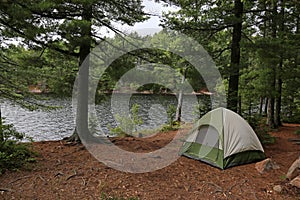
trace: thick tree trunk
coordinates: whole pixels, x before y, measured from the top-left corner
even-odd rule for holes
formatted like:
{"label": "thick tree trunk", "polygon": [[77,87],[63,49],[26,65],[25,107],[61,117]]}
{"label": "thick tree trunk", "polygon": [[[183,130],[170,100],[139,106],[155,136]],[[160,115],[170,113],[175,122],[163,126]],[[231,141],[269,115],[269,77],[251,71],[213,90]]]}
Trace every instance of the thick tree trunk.
{"label": "thick tree trunk", "polygon": [[[283,82],[282,79],[283,63],[283,59],[284,59],[282,54],[281,52],[279,66],[278,65],[277,83],[277,92],[276,101],[275,120],[275,126],[278,127],[282,125],[281,118],[281,108],[282,90],[282,86]],[[281,7],[280,16],[281,21],[280,24],[280,29],[281,33],[284,33],[285,29],[285,25],[284,21],[285,17],[285,0],[281,0],[280,3]]]}
{"label": "thick tree trunk", "polygon": [[79,58],[79,63],[78,86],[78,91],[76,121],[76,128],[72,136],[67,141],[80,142],[80,139],[78,135],[78,131],[81,134],[90,134],[88,128],[88,105],[89,99],[88,101],[89,91],[89,57],[91,46],[91,31],[92,9],[92,5],[85,5],[82,14],[82,19],[86,25],[82,30]]}
{"label": "thick tree trunk", "polygon": [[[276,93],[275,95],[276,89],[276,84],[277,74],[276,76],[277,71],[276,68],[277,68],[276,64],[277,66],[276,59],[273,63],[272,61],[271,69],[270,92],[269,91],[270,100],[268,108],[268,125],[273,128],[276,128],[275,119],[275,99]],[[272,38],[277,38],[277,15],[278,17],[277,9],[277,5],[275,2],[273,6],[272,27]]]}
{"label": "thick tree trunk", "polygon": [[268,104],[268,108],[267,119],[267,123],[271,128],[275,128],[274,116],[274,112],[275,98],[273,97],[271,97]]}
{"label": "thick tree trunk", "polygon": [[242,30],[242,22],[243,8],[243,4],[241,0],[235,0],[235,4],[234,11],[237,22],[234,23],[233,28],[232,40],[231,51],[231,62],[230,66],[229,85],[227,99],[227,107],[232,110],[236,112],[237,112],[238,100],[239,79],[240,57],[240,45]]}

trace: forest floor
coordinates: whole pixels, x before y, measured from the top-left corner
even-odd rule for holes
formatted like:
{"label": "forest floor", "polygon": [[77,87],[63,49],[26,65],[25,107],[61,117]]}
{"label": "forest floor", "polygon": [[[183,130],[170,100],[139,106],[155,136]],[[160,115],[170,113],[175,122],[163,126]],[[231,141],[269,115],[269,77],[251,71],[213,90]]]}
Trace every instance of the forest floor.
{"label": "forest floor", "polygon": [[[126,173],[110,168],[96,160],[82,145],[70,145],[64,141],[34,142],[33,149],[40,154],[36,157],[37,162],[32,165],[30,169],[23,169],[16,171],[8,171],[0,176],[0,199],[50,199],[108,199],[112,197],[120,199],[128,199],[132,197],[136,199],[249,199],[274,199],[279,200],[300,199],[300,190],[290,186],[285,178],[285,174],[290,166],[300,155],[300,145],[290,142],[290,138],[300,138],[300,134],[296,136],[295,131],[300,129],[300,124],[284,124],[284,126],[271,133],[276,139],[276,143],[264,147],[266,155],[279,165],[280,169],[273,170],[260,174],[255,168],[255,163],[230,168],[225,170],[221,170],[201,162],[184,157],[180,158],[165,168],[145,173]],[[164,146],[170,142],[177,131],[172,131],[167,133],[160,133],[153,137],[143,138],[132,138],[114,139],[114,143],[120,147],[128,150],[141,152],[150,151]],[[279,194],[273,191],[273,187],[278,184],[283,185],[283,192]]]}

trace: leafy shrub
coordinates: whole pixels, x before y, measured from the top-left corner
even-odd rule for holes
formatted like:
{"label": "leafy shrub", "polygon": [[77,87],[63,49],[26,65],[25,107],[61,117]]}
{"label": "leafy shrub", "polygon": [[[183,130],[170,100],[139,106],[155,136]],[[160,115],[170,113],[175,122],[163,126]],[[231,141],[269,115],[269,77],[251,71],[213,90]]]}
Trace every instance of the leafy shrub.
{"label": "leafy shrub", "polygon": [[257,135],[260,141],[263,145],[266,144],[274,144],[276,141],[275,137],[272,136],[268,133],[272,130],[271,129],[267,124],[266,126],[266,118],[263,117],[257,114],[246,118],[251,127],[253,128]]}
{"label": "leafy shrub", "polygon": [[13,126],[14,125],[8,124],[8,125],[0,123],[0,174],[5,172],[5,170],[15,170],[31,162],[34,162],[35,160],[32,156],[35,154],[31,151],[28,142],[27,144],[23,143],[18,143],[27,137],[22,133],[17,132]]}
{"label": "leafy shrub", "polygon": [[[291,107],[287,107],[283,109],[281,114],[282,120],[285,123],[299,123],[300,119],[300,108],[296,108],[298,107],[295,105]],[[289,111],[292,109],[292,112]]]}
{"label": "leafy shrub", "polygon": [[120,123],[119,124],[118,126],[113,128],[111,127],[109,127],[110,130],[112,135],[118,135],[119,137],[123,137],[131,135],[135,132],[137,132],[137,126],[142,124],[143,123],[142,119],[138,116],[139,109],[139,105],[138,104],[134,104],[131,109],[130,117],[125,114],[119,115],[120,114],[115,115],[116,120]]}
{"label": "leafy shrub", "polygon": [[208,104],[205,100],[204,103],[201,101],[199,101],[197,105],[195,107],[193,111],[193,114],[196,115],[196,119],[194,120],[198,120],[199,119],[211,110],[210,106]]}
{"label": "leafy shrub", "polygon": [[176,130],[180,127],[180,122],[175,121],[176,113],[176,107],[172,104],[171,103],[168,107],[167,112],[167,124],[163,125],[160,130],[160,131],[165,132],[169,131]]}
{"label": "leafy shrub", "polygon": [[176,114],[176,107],[172,104],[171,103],[168,107],[167,112],[168,125],[171,127],[173,127],[173,124],[175,120]]}

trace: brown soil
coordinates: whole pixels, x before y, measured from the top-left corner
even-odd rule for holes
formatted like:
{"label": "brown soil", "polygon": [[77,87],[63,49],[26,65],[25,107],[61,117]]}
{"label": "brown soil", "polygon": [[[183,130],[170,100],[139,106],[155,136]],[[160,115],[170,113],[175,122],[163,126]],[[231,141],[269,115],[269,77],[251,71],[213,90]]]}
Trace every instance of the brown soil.
{"label": "brown soil", "polygon": [[[8,171],[0,176],[0,199],[102,199],[102,195],[127,198],[134,197],[141,199],[277,199],[300,199],[300,190],[290,186],[284,177],[289,167],[300,154],[300,146],[287,139],[300,137],[293,132],[300,128],[300,124],[286,124],[271,134],[277,138],[276,144],[270,145],[264,147],[267,157],[271,158],[279,165],[281,169],[269,171],[260,175],[255,168],[255,164],[249,164],[235,167],[225,170],[220,170],[204,163],[181,156],[177,161],[162,169],[152,172],[136,174],[121,172],[108,167],[98,161],[81,145],[68,145],[65,141],[43,142],[37,142],[33,144],[35,150],[39,153],[36,164],[29,170],[24,169],[14,172]],[[137,138],[114,139],[114,143],[120,147],[130,151],[144,152],[163,147],[174,137],[175,132],[157,134],[153,137],[141,139]],[[282,194],[278,194],[272,189],[275,184],[280,184],[284,187]]]}

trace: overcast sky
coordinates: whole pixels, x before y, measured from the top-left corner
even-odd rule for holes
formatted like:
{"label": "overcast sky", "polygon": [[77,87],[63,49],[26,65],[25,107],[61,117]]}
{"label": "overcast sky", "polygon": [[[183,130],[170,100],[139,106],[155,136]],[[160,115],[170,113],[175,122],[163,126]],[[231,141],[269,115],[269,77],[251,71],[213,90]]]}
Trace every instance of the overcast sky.
{"label": "overcast sky", "polygon": [[[163,28],[159,27],[160,21],[159,15],[161,17],[163,12],[174,11],[176,10],[176,7],[165,6],[161,3],[155,3],[154,0],[143,0],[143,1],[142,5],[145,6],[144,9],[146,12],[152,14],[156,15],[158,16],[153,16],[149,19],[146,21],[141,23],[137,23],[133,26],[129,27],[131,26],[125,25],[120,27],[121,30],[127,32],[137,31],[138,32],[144,35],[146,31],[152,34],[155,32],[157,32]],[[156,30],[156,31],[154,30],[155,28]]]}

